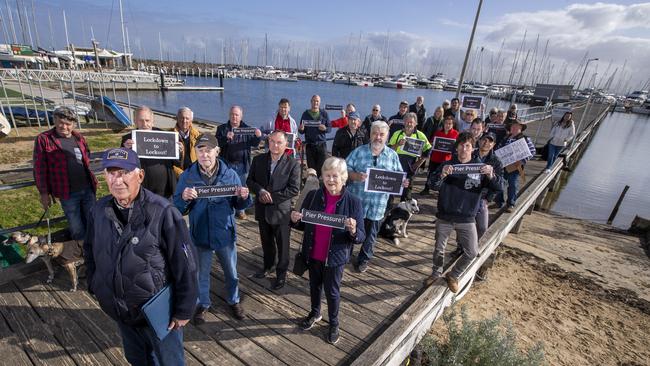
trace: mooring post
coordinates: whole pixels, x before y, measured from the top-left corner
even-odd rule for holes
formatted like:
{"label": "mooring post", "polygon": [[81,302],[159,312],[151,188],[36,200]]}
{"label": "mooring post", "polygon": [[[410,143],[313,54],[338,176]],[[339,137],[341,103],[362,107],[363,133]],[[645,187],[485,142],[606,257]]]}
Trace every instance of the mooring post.
{"label": "mooring post", "polygon": [[607,225],[611,225],[614,219],[618,212],[620,206],[626,194],[630,187],[626,185],[620,195],[607,221]]}
{"label": "mooring post", "polygon": [[219,79],[220,87],[224,88],[223,87],[223,80],[225,71],[223,70],[222,69],[219,73]]}

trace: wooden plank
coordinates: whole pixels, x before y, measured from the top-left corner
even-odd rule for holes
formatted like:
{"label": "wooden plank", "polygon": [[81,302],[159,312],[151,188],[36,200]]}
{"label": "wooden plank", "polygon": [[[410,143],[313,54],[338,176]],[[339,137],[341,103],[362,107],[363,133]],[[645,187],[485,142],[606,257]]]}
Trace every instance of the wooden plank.
{"label": "wooden plank", "polygon": [[31,366],[33,364],[23,349],[19,345],[18,337],[10,329],[9,325],[0,313],[0,355],[2,355],[2,363],[7,365],[18,366]]}
{"label": "wooden plank", "polygon": [[186,353],[189,353],[191,358],[196,360],[198,364],[211,366],[230,365],[246,365],[233,355],[226,349],[209,336],[201,331],[201,328],[188,324],[184,329],[184,346]]}
{"label": "wooden plank", "polygon": [[35,365],[75,365],[74,361],[65,351],[53,335],[53,333],[49,326],[41,321],[28,302],[12,282],[4,285],[0,289],[0,312],[15,335],[18,341],[18,346],[22,348]]}

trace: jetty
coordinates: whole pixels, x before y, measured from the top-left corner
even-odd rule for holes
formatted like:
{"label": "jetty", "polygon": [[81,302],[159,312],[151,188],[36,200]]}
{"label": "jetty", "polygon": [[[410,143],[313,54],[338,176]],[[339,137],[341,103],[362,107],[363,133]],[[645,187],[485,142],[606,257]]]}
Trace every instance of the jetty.
{"label": "jetty", "polygon": [[[378,239],[374,256],[366,273],[356,273],[350,264],[346,267],[341,288],[340,325],[341,339],[335,346],[326,343],[327,313],[323,311],[323,321],[309,331],[299,330],[298,323],[310,310],[308,279],[288,273],[286,287],[273,292],[271,279],[257,279],[251,276],[262,266],[262,254],[257,223],[252,219],[238,220],[238,267],[242,302],[247,314],[245,320],[238,321],[231,317],[226,304],[223,276],[217,260],[213,266],[211,296],[214,303],[202,326],[187,325],[184,332],[186,361],[191,365],[400,365],[443,310],[466,292],[470,291],[475,272],[508,234],[524,229],[526,217],[537,207],[541,207],[548,192],[556,189],[562,174],[578,160],[608,110],[608,105],[582,103],[574,107],[575,121],[584,118],[574,144],[558,160],[549,173],[543,173],[545,161],[532,160],[526,166],[527,182],[521,188],[516,209],[511,214],[502,210],[490,212],[491,225],[479,244],[480,254],[460,278],[461,291],[457,296],[450,292],[442,279],[424,289],[421,281],[431,273],[436,201],[430,196],[417,196],[421,212],[410,221],[408,239],[403,239],[399,247],[384,239]],[[60,270],[53,284],[46,284],[44,266],[38,261],[30,265],[18,264],[0,272],[0,349],[4,363],[15,365],[126,365],[116,324],[100,310],[94,298],[84,290],[69,292],[68,278]],[[543,116],[529,123],[527,132],[540,146],[546,142],[551,125],[550,116]],[[290,259],[299,249],[302,233],[292,231]],[[415,186],[422,187],[426,174],[415,176]],[[452,239],[448,253],[454,249]],[[86,287],[82,278],[80,288]]]}

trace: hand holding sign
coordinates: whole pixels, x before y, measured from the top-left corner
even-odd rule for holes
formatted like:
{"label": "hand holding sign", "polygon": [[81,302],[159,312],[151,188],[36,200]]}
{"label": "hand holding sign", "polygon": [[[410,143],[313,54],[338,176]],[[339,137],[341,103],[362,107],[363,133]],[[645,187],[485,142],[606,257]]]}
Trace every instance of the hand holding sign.
{"label": "hand holding sign", "polygon": [[293,211],[291,213],[291,221],[294,223],[296,223],[302,219],[302,214],[301,212]]}
{"label": "hand holding sign", "polygon": [[239,187],[237,191],[237,195],[238,195],[243,199],[247,199],[249,194],[249,190],[247,187],[243,186],[241,187]]}
{"label": "hand holding sign", "polygon": [[345,229],[349,231],[352,235],[355,235],[356,233],[356,220],[353,218],[348,218],[346,219],[345,220]]}
{"label": "hand holding sign", "polygon": [[453,170],[453,166],[451,165],[444,165],[441,171],[442,175],[442,178],[444,178],[449,175],[452,174]]}
{"label": "hand holding sign", "polygon": [[328,127],[323,124],[320,124],[318,127],[320,131],[326,131],[327,128]]}
{"label": "hand holding sign", "polygon": [[490,165],[487,164],[480,168],[480,173],[483,174],[487,175],[490,179],[492,179],[494,174],[493,173],[493,167]]}
{"label": "hand holding sign", "polygon": [[182,199],[187,202],[197,198],[198,197],[198,193],[197,192],[193,187],[186,187],[182,193]]}
{"label": "hand holding sign", "polygon": [[234,137],[234,132],[230,131],[228,131],[226,135],[227,140],[232,140]]}

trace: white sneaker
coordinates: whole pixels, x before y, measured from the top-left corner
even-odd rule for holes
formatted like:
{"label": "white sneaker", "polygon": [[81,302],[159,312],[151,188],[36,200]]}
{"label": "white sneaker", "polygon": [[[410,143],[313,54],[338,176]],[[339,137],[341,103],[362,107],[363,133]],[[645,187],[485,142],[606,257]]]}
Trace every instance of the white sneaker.
{"label": "white sneaker", "polygon": [[544,169],[543,173],[548,174],[546,173],[550,173],[550,169]]}

